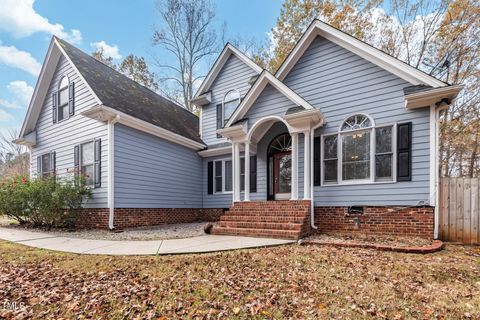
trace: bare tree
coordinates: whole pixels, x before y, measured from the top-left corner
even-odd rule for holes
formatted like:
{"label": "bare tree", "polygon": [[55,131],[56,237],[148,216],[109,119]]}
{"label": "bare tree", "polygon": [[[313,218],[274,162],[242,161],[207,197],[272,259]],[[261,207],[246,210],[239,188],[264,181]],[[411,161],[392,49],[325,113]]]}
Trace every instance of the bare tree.
{"label": "bare tree", "polygon": [[166,52],[174,56],[175,65],[165,63],[164,55],[159,54],[154,57],[157,65],[162,71],[159,81],[164,84],[170,84],[163,93],[181,103],[188,111],[193,111],[193,106],[190,102],[196,86],[205,75],[201,71],[201,64],[210,56],[218,51],[218,37],[213,25],[215,14],[215,8],[209,0],[158,0],[157,7],[161,22],[154,32],[153,37],[153,44],[160,47]]}
{"label": "bare tree", "polygon": [[18,130],[14,129],[0,135],[0,180],[5,177],[9,177],[19,175],[28,175],[29,169],[29,154],[26,146],[18,145],[12,142],[14,139],[18,137]]}

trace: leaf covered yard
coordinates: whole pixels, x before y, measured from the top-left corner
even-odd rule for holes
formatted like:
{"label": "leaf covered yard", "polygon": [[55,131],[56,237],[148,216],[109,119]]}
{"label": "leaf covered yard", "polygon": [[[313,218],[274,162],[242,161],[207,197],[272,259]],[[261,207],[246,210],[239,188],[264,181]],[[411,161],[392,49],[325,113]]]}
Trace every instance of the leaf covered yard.
{"label": "leaf covered yard", "polygon": [[[389,319],[441,319],[480,318],[480,247],[448,246],[445,251],[430,255],[416,255],[355,249],[291,245],[281,247],[198,255],[146,257],[122,257],[88,256],[56,253],[0,242],[0,318],[39,319],[83,318],[136,319],[180,318],[213,319],[223,318],[244,319],[307,319],[312,318],[359,319],[366,318]],[[12,308],[13,302],[23,308]]]}

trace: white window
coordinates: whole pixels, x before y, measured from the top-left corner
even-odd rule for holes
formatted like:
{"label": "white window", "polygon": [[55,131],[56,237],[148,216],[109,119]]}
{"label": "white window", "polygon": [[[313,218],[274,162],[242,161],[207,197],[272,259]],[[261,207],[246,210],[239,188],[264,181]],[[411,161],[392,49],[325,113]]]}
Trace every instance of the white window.
{"label": "white window", "polygon": [[94,186],[95,178],[94,180],[95,175],[94,166],[95,162],[94,151],[94,141],[88,142],[80,145],[81,151],[80,150],[81,157],[80,166],[81,172],[85,179],[86,186]]}
{"label": "white window", "polygon": [[227,92],[224,97],[223,102],[223,110],[222,114],[223,118],[223,125],[225,125],[228,121],[237,107],[240,103],[240,94],[238,90],[234,89]]}
{"label": "white window", "polygon": [[58,93],[58,112],[57,110],[58,117],[58,121],[61,121],[68,118],[69,116],[69,80],[67,76],[64,76],[61,80],[59,84]]}
{"label": "white window", "polygon": [[[233,188],[233,173],[232,160],[228,159],[214,161],[214,193],[228,193],[232,192]],[[244,157],[240,159],[241,163],[240,178],[241,191],[244,191],[245,167]]]}
{"label": "white window", "polygon": [[382,126],[375,127],[374,121],[366,115],[361,114],[357,114],[347,118],[341,125],[337,134],[323,136],[322,145],[322,166],[323,170],[322,180],[324,184],[344,184],[383,181],[393,181],[394,173],[394,125]]}

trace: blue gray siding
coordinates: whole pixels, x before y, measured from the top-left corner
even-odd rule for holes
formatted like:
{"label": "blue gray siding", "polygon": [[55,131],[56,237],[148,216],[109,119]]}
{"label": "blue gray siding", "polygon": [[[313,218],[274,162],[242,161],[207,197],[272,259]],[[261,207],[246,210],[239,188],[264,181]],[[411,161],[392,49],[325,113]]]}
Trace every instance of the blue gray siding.
{"label": "blue gray siding", "polygon": [[237,89],[243,97],[251,86],[248,83],[252,76],[258,74],[254,70],[232,54],[227,60],[225,64],[212,84],[210,89],[212,93],[212,103],[203,107],[201,120],[202,122],[202,140],[208,145],[216,144],[221,142],[225,142],[225,139],[216,137],[216,105],[222,102],[224,95],[230,90]]}
{"label": "blue gray siding", "polygon": [[342,121],[349,115],[359,112],[369,114],[377,124],[388,124],[406,122],[413,122],[412,181],[387,184],[372,184],[360,185],[315,187],[315,206],[342,205],[414,205],[420,200],[429,200],[429,112],[428,108],[413,111],[409,111],[404,108],[404,97],[402,89],[410,84],[390,73],[345,49],[321,37],[317,37],[288,75],[284,82],[312,105],[321,109],[327,120],[326,126],[316,131],[316,135],[337,132]]}
{"label": "blue gray siding", "polygon": [[115,172],[114,176],[115,208],[202,208],[202,161],[195,151],[179,145],[123,125],[116,124],[114,129],[115,145],[114,152]]}
{"label": "blue gray siding", "polygon": [[267,85],[254,103],[250,108],[246,114],[244,118],[248,118],[249,127],[251,127],[260,119],[267,116],[284,116],[287,110],[292,107],[295,107],[296,105],[284,95],[275,88],[269,84]]}
{"label": "blue gray siding", "polygon": [[[37,156],[54,151],[56,152],[56,169],[58,174],[63,176],[67,175],[67,170],[72,170],[74,167],[74,145],[94,139],[101,139],[102,143],[101,149],[101,164],[102,170],[101,187],[93,190],[93,199],[89,200],[87,204],[88,207],[107,207],[107,166],[108,146],[107,125],[92,119],[82,116],[81,113],[96,104],[96,100],[87,88],[85,84],[75,70],[65,58],[61,56],[56,69],[36,125],[37,139],[37,144],[32,150],[31,163],[31,170],[32,176],[36,176],[37,160]],[[75,82],[75,115],[64,121],[54,124],[52,122],[52,93],[58,89],[59,82],[64,75],[68,76],[70,80]]]}

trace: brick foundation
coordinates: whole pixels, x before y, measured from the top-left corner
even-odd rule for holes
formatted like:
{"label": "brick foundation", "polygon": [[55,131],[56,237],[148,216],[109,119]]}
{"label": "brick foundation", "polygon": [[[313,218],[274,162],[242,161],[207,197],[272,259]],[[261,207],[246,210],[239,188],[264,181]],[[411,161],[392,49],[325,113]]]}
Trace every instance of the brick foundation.
{"label": "brick foundation", "polygon": [[348,214],[348,207],[315,207],[315,223],[318,227],[318,233],[356,233],[386,235],[407,236],[416,236],[424,238],[432,239],[434,232],[434,207],[423,206],[425,207],[364,207],[364,214]]}
{"label": "brick foundation", "polygon": [[[168,224],[197,222],[204,221],[217,221],[224,211],[224,209],[218,208],[206,208],[202,209],[196,208],[115,208],[114,227],[119,229],[146,226]],[[93,208],[91,209],[85,208],[80,211],[77,221],[76,226],[82,228],[104,229],[108,228],[109,208]]]}

